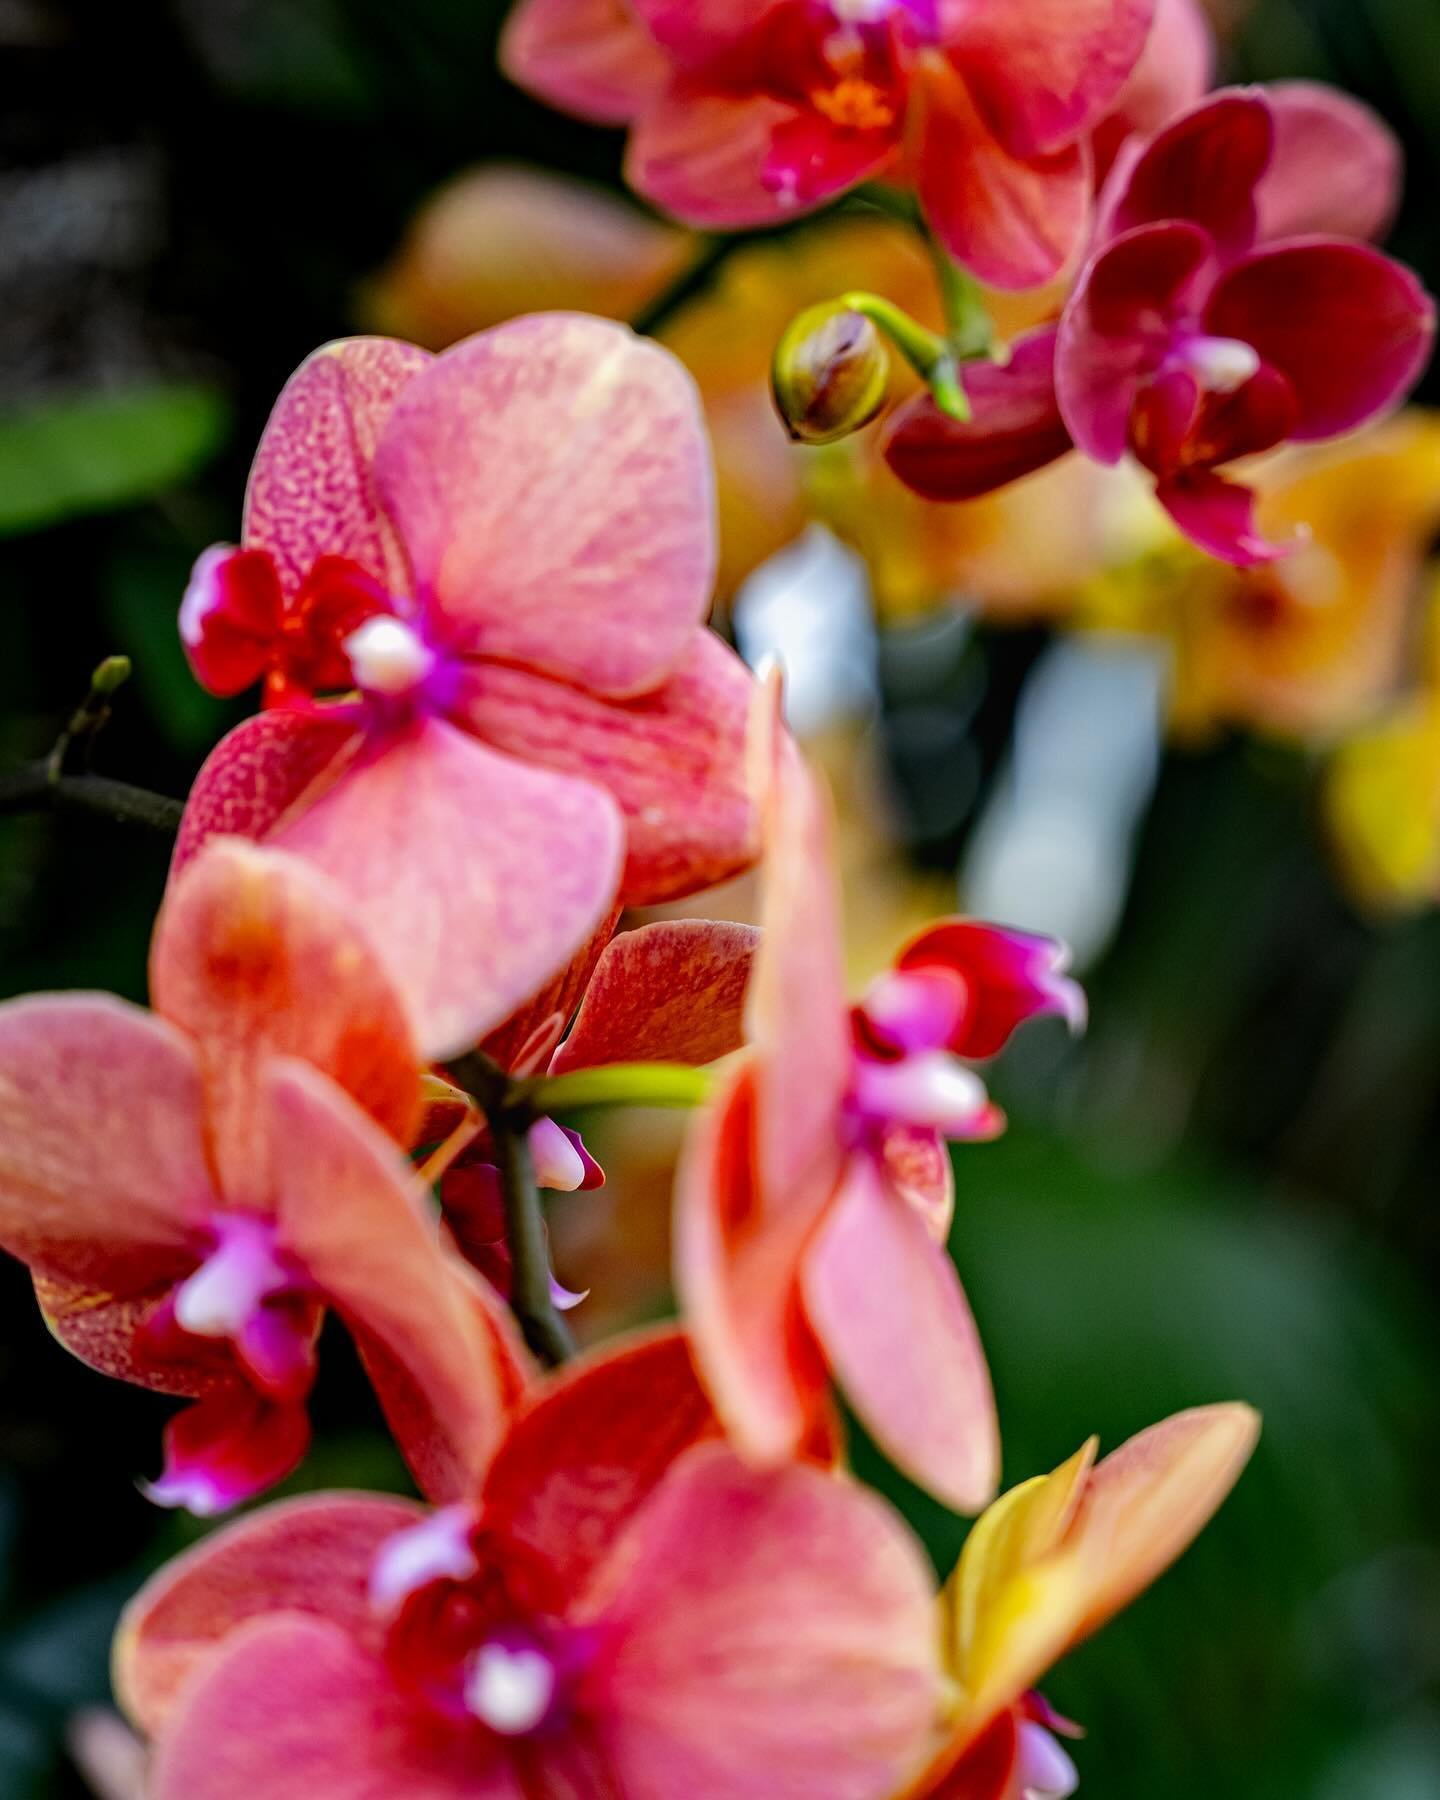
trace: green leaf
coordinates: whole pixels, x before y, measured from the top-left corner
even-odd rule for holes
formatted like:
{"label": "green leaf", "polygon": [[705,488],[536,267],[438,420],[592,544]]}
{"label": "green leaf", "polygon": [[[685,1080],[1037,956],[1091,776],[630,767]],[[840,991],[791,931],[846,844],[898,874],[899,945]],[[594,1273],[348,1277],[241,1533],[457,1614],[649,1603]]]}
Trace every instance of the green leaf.
{"label": "green leaf", "polygon": [[0,416],[0,536],[39,530],[73,515],[119,507],[141,501],[185,479],[220,447],[228,429],[231,410],[223,394],[212,386],[190,383],[166,383],[134,388],[126,392],[55,401],[25,412]]}

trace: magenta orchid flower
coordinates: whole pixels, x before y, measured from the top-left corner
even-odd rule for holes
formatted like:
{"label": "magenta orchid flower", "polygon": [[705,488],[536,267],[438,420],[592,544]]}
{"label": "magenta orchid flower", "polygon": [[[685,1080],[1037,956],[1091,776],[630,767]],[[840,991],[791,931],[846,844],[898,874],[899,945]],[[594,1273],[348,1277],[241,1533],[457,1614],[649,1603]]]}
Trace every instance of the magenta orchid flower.
{"label": "magenta orchid flower", "polygon": [[671,1332],[617,1348],[552,1380],[515,1423],[473,1499],[438,1512],[374,1495],[325,1495],[272,1507],[222,1532],[160,1573],[130,1606],[116,1648],[117,1691],[133,1720],[154,1737],[153,1800],[312,1800],[521,1800],[521,1796],[625,1796],[627,1800],[748,1800],[760,1791],[780,1799],[883,1800],[920,1767],[936,1739],[942,1690],[934,1585],[918,1546],[882,1502],[838,1475],[805,1463],[765,1475],[747,1469],[721,1441],[680,1335]]}
{"label": "magenta orchid flower", "polygon": [[888,428],[886,454],[903,481],[933,499],[971,498],[1052,461],[1070,443],[1105,465],[1133,454],[1155,479],[1157,495],[1181,530],[1205,551],[1241,567],[1269,560],[1294,547],[1267,541],[1255,526],[1253,492],[1220,472],[1232,462],[1280,445],[1341,436],[1398,403],[1418,379],[1432,351],[1434,304],[1414,275],[1361,240],[1384,229],[1393,209],[1399,158],[1386,127],[1356,103],[1307,83],[1225,92],[1213,95],[1150,138],[1125,145],[1102,195],[1095,247],[1056,328],[1043,327],[1021,341],[1009,368],[984,368],[967,377],[975,415],[967,425],[943,419],[928,398],[903,408]]}
{"label": "magenta orchid flower", "polygon": [[210,1514],[250,1497],[290,1472],[305,1453],[316,1337],[327,1306],[347,1321],[416,1474],[434,1496],[447,1499],[473,1478],[477,1464],[451,1460],[452,1445],[482,1461],[498,1441],[508,1407],[528,1378],[526,1357],[500,1305],[446,1257],[404,1154],[420,1121],[420,1069],[402,1006],[339,895],[298,860],[231,840],[210,845],[173,887],[157,927],[151,966],[154,1015],[105,995],[32,996],[0,1006],[0,1245],[30,1265],[50,1327],[68,1348],[101,1371],[192,1401],[167,1428],[164,1474],[149,1490],[155,1500]]}
{"label": "magenta orchid flower", "polygon": [[263,678],[273,709],[239,727],[214,751],[192,791],[177,851],[178,868],[217,830],[265,840],[311,860],[343,889],[395,974],[429,1058],[466,1050],[530,998],[621,903],[647,903],[688,893],[735,872],[752,858],[753,819],[737,772],[751,681],[737,658],[704,627],[714,567],[713,476],[694,386],[675,358],[611,323],[567,314],[522,318],[435,356],[390,340],[349,340],[314,354],[285,388],[260,445],[247,492],[243,548],[202,556],[181,611],[181,632],[199,678],[215,692],[234,692]]}
{"label": "magenta orchid flower", "polygon": [[939,237],[958,260],[995,287],[1024,288],[1052,279],[1081,247],[1090,206],[1092,166],[1088,137],[1122,93],[1141,56],[1156,8],[1151,0],[835,0],[523,0],[508,25],[501,56],[511,77],[550,102],[598,121],[630,125],[627,177],[641,195],[687,222],[713,230],[764,226],[817,207],[870,178],[911,180]]}
{"label": "magenta orchid flower", "polygon": [[738,1449],[763,1467],[792,1456],[826,1402],[828,1369],[877,1443],[911,1476],[957,1510],[977,1511],[992,1498],[998,1475],[998,1436],[988,1370],[947,1244],[954,1188],[944,1140],[993,1138],[1003,1123],[967,1058],[992,1056],[1022,1020],[1048,1012],[1080,1024],[1085,1006],[1058,944],[961,921],[945,922],[916,940],[852,1013],[845,1000],[827,808],[788,738],[776,736],[767,809],[764,931],[749,992],[753,1050],[694,1123],[677,1185],[677,1282],[704,1379]]}

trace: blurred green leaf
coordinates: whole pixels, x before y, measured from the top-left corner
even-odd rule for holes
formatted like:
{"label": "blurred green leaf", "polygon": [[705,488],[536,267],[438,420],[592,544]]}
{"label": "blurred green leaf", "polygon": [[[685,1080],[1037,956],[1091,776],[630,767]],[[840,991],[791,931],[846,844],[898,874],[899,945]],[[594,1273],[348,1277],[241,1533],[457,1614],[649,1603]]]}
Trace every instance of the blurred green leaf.
{"label": "blurred green leaf", "polygon": [[43,528],[75,514],[108,509],[140,501],[187,477],[222,445],[230,422],[230,405],[218,388],[194,383],[167,383],[135,388],[127,392],[55,401],[26,412],[0,416],[0,534],[13,535]]}

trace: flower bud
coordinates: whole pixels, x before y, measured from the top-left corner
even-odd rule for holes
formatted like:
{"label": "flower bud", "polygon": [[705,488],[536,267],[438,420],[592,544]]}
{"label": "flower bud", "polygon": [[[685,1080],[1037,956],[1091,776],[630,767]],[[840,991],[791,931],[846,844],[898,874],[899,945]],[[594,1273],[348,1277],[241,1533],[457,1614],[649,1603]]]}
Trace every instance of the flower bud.
{"label": "flower bud", "polygon": [[777,408],[793,440],[814,446],[834,442],[856,431],[874,419],[884,403],[888,387],[889,359],[877,327],[866,316],[836,300],[809,308],[795,318],[780,339],[773,362],[772,387]]}

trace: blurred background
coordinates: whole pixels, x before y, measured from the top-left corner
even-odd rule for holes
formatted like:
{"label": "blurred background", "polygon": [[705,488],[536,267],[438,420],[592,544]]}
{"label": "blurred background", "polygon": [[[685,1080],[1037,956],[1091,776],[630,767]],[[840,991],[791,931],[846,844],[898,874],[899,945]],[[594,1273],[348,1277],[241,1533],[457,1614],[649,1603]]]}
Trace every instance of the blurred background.
{"label": "blurred background", "polygon": [[[357,329],[386,329],[437,346],[517,311],[565,305],[654,320],[701,380],[720,454],[726,549],[721,615],[748,655],[778,649],[792,667],[794,716],[840,797],[856,976],[877,966],[920,918],[955,906],[1060,933],[1075,943],[1093,1005],[1088,1038],[1034,1030],[994,1075],[1013,1124],[1003,1143],[961,1154],[955,1248],[992,1356],[1012,1481],[1058,1463],[1093,1429],[1110,1443],[1182,1405],[1245,1396],[1267,1415],[1263,1448],[1236,1497],[1190,1559],[1048,1684],[1052,1700],[1091,1729],[1079,1756],[1087,1791],[1110,1800],[1432,1800],[1440,1791],[1440,1432],[1437,1428],[1440,1104],[1440,674],[1431,550],[1440,519],[1440,418],[1417,411],[1342,449],[1281,464],[1265,480],[1275,519],[1312,521],[1316,543],[1277,575],[1242,580],[1197,562],[1125,483],[1070,464],[976,507],[927,508],[893,486],[865,442],[795,453],[768,411],[762,379],[772,339],[799,306],[859,284],[927,310],[925,261],[897,228],[857,207],[827,224],[740,246],[686,297],[701,245],[641,212],[618,188],[620,141],[530,103],[495,73],[499,0],[0,0],[0,769],[45,754],[102,655],[123,650],[135,667],[95,755],[103,771],[178,796],[233,715],[191,683],[175,638],[174,611],[196,552],[236,533],[247,462],[280,383],[315,344]],[[0,1272],[0,1796],[126,1795],[129,1749],[102,1715],[115,1611],[148,1568],[199,1529],[143,1502],[166,1405],[89,1373],[49,1341],[20,1270]],[[1239,79],[1323,77],[1372,102],[1404,138],[1410,183],[1394,247],[1440,286],[1440,0],[1223,0],[1221,68]],[[79,818],[0,816],[0,992],[98,985],[140,1000],[166,841]],[[596,1124],[611,1186],[555,1207],[560,1275],[596,1294],[578,1318],[594,1334],[662,1308],[669,1138],[643,1118]],[[325,1360],[307,1485],[405,1483],[340,1340]],[[964,1533],[861,1451],[947,1568]],[[744,911],[744,889],[692,908]]]}

